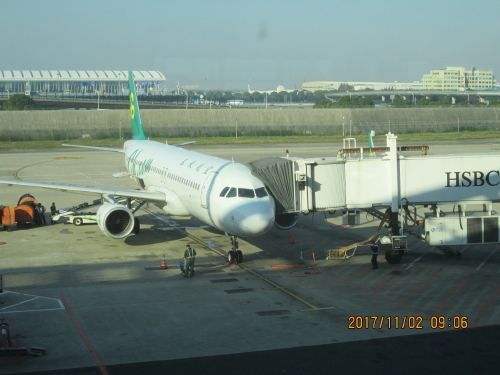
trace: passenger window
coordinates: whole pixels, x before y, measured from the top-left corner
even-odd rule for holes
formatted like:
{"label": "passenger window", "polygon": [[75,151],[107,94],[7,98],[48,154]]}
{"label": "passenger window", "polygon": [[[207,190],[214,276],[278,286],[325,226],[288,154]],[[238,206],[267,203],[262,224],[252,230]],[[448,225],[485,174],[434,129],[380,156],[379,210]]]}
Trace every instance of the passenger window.
{"label": "passenger window", "polygon": [[238,197],[249,198],[253,198],[255,197],[255,193],[253,189],[245,189],[239,188],[238,191]]}
{"label": "passenger window", "polygon": [[232,197],[236,197],[236,188],[231,188],[228,193],[226,197],[228,198]]}
{"label": "passenger window", "polygon": [[268,196],[268,194],[265,188],[266,187],[262,187],[262,188],[255,189],[256,196],[259,198],[261,198],[267,196]]}
{"label": "passenger window", "polygon": [[221,190],[220,197],[224,197],[229,189],[229,187],[225,187],[222,191]]}

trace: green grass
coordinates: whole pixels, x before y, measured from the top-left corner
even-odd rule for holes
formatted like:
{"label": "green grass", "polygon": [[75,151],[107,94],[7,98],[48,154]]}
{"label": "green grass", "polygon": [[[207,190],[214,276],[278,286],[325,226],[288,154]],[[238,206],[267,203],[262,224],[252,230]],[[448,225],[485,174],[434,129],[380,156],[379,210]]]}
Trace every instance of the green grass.
{"label": "green grass", "polygon": [[[348,138],[340,135],[324,136],[296,136],[246,137],[213,137],[191,138],[170,138],[168,143],[173,144],[194,141],[200,145],[220,145],[243,144],[287,143],[314,143],[341,142],[343,138]],[[61,147],[62,143],[103,147],[121,147],[125,140],[113,139],[94,140],[92,139],[82,139],[80,140],[58,141],[37,141],[15,142],[0,142],[0,149],[27,149],[56,148]],[[458,133],[453,132],[441,133],[425,133],[397,134],[399,141],[422,141],[437,140],[448,141],[474,139],[483,139],[500,138],[500,132],[496,131],[478,131],[476,132],[465,131]],[[359,142],[367,141],[367,134],[352,136]],[[374,139],[375,143],[385,142],[385,135],[377,135]],[[153,140],[165,143],[165,139],[153,138]]]}

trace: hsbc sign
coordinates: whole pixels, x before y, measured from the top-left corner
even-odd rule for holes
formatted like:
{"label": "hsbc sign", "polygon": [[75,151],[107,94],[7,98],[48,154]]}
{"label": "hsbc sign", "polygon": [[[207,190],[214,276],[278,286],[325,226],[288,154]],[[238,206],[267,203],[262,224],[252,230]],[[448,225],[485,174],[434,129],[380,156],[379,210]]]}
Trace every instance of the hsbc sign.
{"label": "hsbc sign", "polygon": [[492,186],[496,186],[500,184],[500,174],[499,170],[493,170],[488,172],[476,171],[454,172],[445,172],[446,176],[446,183],[445,187],[463,187]]}

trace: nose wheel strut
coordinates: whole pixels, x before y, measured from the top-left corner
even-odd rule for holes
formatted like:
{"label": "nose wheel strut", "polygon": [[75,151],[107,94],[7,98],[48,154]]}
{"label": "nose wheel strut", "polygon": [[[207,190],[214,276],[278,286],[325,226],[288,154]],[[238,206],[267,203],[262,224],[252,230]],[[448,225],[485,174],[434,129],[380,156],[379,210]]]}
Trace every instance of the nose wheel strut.
{"label": "nose wheel strut", "polygon": [[230,239],[231,237],[231,242],[232,250],[229,251],[227,255],[227,262],[230,264],[235,264],[242,263],[243,261],[243,255],[241,250],[239,250],[239,244],[238,246],[237,236],[232,236],[231,234]]}

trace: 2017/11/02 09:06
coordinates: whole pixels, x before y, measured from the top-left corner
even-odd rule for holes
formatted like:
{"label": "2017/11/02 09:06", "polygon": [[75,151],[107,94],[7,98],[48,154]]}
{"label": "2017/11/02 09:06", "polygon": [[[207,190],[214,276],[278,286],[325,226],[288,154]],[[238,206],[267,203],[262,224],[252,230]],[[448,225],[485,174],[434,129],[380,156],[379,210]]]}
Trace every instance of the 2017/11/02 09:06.
{"label": "2017/11/02 09:06", "polygon": [[429,326],[432,329],[443,329],[447,328],[460,329],[468,328],[468,316],[454,316],[450,317],[442,316],[432,316],[425,320],[423,316],[348,316],[348,329],[380,329],[384,328],[393,329],[422,329]]}

